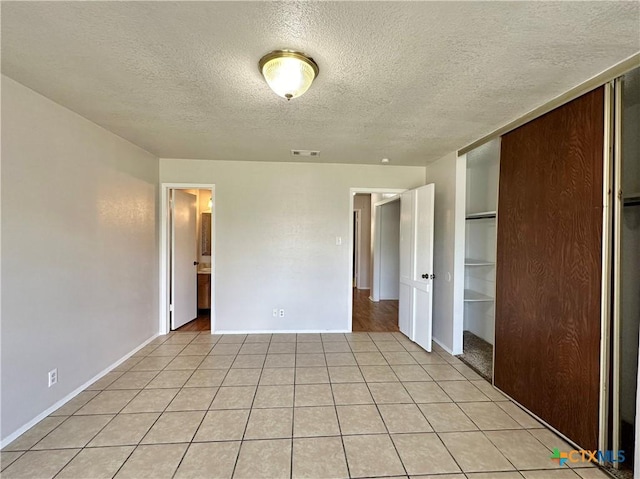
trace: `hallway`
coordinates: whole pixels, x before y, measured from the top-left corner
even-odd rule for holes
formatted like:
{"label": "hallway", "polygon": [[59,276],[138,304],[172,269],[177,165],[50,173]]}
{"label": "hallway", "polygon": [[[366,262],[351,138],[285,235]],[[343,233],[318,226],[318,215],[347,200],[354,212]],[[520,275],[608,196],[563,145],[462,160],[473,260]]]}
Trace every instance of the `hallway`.
{"label": "hallway", "polygon": [[197,332],[210,331],[211,329],[210,312],[206,311],[199,311],[197,318],[191,321],[176,329],[176,331],[181,332]]}
{"label": "hallway", "polygon": [[369,289],[360,289],[353,288],[353,309],[352,332],[394,332],[398,331],[398,300],[382,300],[378,302],[374,302],[369,299],[370,293]]}

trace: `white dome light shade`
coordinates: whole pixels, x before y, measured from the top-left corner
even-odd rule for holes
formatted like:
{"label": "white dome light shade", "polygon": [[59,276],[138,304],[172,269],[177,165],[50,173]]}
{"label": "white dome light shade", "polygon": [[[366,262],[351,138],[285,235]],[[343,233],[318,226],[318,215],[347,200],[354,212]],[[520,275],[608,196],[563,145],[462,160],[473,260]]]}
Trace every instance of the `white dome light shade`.
{"label": "white dome light shade", "polygon": [[300,96],[308,90],[314,80],[318,76],[319,68],[313,59],[301,53],[287,50],[277,50],[266,55],[260,60],[259,67],[261,72],[270,88],[278,95],[289,100]]}

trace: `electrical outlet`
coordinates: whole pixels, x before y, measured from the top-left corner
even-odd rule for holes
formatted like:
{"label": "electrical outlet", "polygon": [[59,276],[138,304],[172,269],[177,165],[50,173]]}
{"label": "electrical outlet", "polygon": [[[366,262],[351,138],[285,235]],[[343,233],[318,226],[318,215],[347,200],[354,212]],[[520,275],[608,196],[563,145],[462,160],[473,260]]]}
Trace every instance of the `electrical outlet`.
{"label": "electrical outlet", "polygon": [[50,371],[49,370],[48,377],[48,387],[50,387],[57,383],[58,377],[58,373],[57,368]]}
{"label": "electrical outlet", "polygon": [[277,308],[273,308],[273,309],[272,313],[273,317],[277,317],[278,315],[278,310]]}
{"label": "electrical outlet", "polygon": [[279,317],[285,317],[285,311],[284,309],[280,309],[279,312]]}

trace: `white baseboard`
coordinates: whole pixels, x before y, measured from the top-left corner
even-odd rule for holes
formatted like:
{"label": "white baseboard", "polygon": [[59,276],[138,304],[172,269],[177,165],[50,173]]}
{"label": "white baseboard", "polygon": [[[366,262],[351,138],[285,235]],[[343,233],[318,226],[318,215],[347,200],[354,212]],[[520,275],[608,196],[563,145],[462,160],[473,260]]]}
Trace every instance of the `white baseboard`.
{"label": "white baseboard", "polygon": [[92,384],[101,378],[113,369],[121,364],[160,335],[155,334],[130,352],[106,368],[89,380],[44,411],[15,431],[4,438],[0,442],[0,448],[4,448],[20,436],[29,429],[58,409]]}
{"label": "white baseboard", "polygon": [[452,355],[453,356],[455,356],[451,349],[444,345],[441,341],[434,337],[432,337],[432,340],[448,353]]}
{"label": "white baseboard", "polygon": [[313,334],[320,333],[324,334],[335,333],[351,333],[351,330],[217,330],[211,334],[221,334],[219,335],[227,334],[231,335],[236,334]]}

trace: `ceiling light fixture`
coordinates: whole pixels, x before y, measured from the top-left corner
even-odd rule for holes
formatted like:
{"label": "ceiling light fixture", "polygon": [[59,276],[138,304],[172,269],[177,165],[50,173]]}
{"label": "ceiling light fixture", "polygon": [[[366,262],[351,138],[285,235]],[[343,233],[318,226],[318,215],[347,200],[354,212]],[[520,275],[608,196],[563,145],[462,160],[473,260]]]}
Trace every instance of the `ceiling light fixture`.
{"label": "ceiling light fixture", "polygon": [[319,75],[319,70],[318,66],[313,59],[299,52],[288,50],[277,50],[269,53],[260,59],[259,64],[259,68],[267,83],[272,90],[278,95],[289,100],[300,96],[308,90],[314,80]]}

